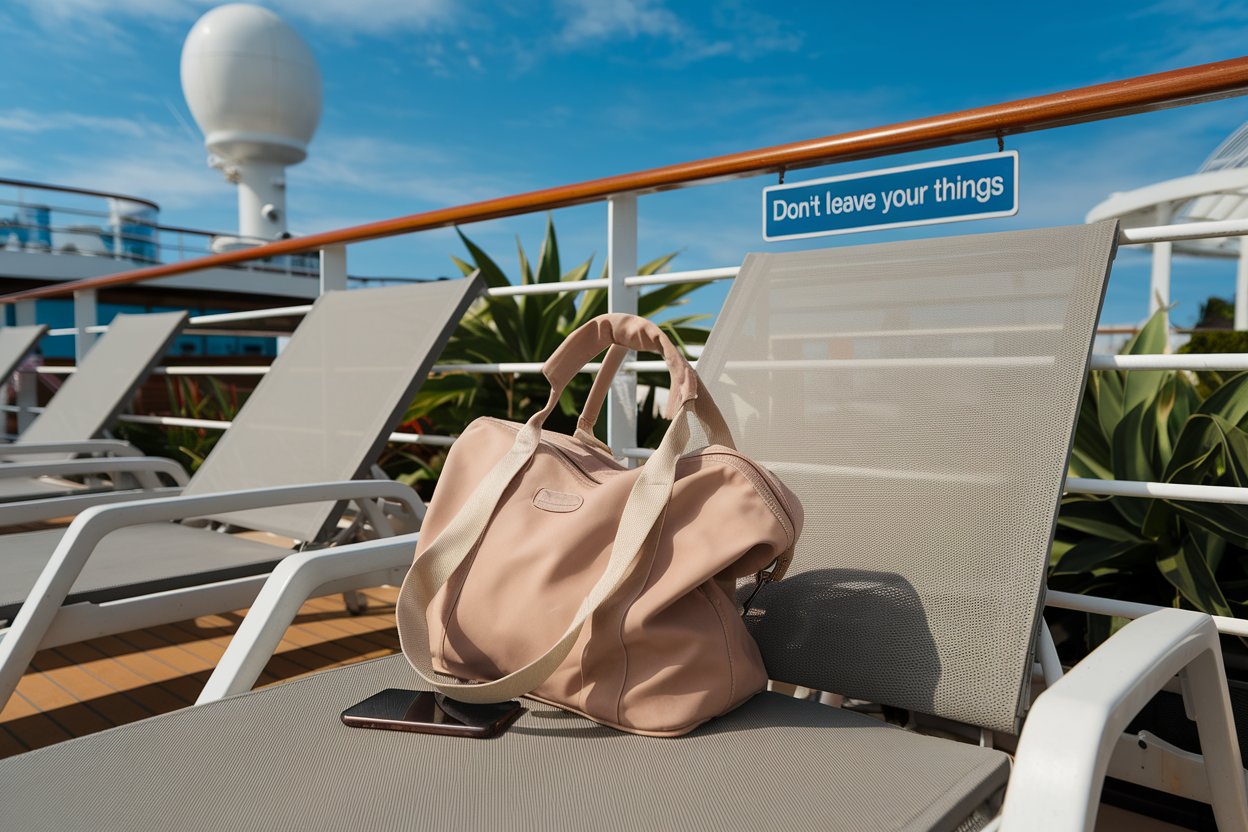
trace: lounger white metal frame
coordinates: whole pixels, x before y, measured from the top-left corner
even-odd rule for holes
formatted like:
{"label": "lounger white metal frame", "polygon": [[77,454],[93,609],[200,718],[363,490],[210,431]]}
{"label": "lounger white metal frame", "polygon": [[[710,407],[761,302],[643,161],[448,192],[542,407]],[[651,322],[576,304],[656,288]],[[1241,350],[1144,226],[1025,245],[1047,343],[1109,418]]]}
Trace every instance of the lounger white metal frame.
{"label": "lounger white metal frame", "polygon": [[[480,280],[470,279],[324,296],[280,358],[291,369],[283,377],[272,373],[248,401],[239,417],[250,419],[254,430],[230,432],[180,495],[167,488],[154,499],[136,499],[136,495],[101,495],[107,504],[87,507],[59,538],[46,562],[28,559],[14,569],[31,583],[0,642],[0,706],[7,701],[38,648],[247,606],[263,584],[265,574],[290,551],[277,547],[243,557],[240,566],[176,589],[159,574],[145,586],[134,580],[138,571],[97,573],[103,580],[70,597],[86,563],[109,532],[195,517],[272,533],[304,547],[339,542],[338,519],[348,500],[358,505],[361,521],[379,538],[396,533],[391,521],[396,506],[415,527],[423,515],[423,504],[411,488],[392,481],[368,479],[373,460],[462,313],[481,291]],[[94,458],[51,463],[43,472],[81,473],[125,463],[149,486],[162,474],[179,483],[174,462],[153,458]],[[414,332],[390,326],[380,338],[359,338],[349,324],[382,312],[402,323],[419,313],[428,317],[427,325]],[[58,533],[50,531],[14,538],[14,552],[38,552],[38,542]],[[37,501],[36,512],[64,515],[76,497]],[[301,459],[282,453],[291,443],[321,442],[320,452]],[[8,513],[24,520],[33,519],[30,502],[24,502]],[[22,476],[23,465],[0,466],[0,478]],[[282,468],[261,466],[265,452],[290,464]],[[307,481],[355,477],[311,487]],[[326,353],[333,336],[347,342]],[[373,396],[362,396],[362,384],[369,384]]]}
{"label": "lounger white metal frame", "polygon": [[[101,603],[82,602],[65,606],[64,602],[80,572],[97,545],[108,534],[127,527],[207,516],[250,509],[332,501],[353,501],[369,516],[377,518],[376,501],[395,502],[418,517],[423,515],[423,503],[411,488],[392,481],[357,480],[341,482],[246,490],[199,496],[168,497],[87,508],[72,522],[11,625],[0,634],[0,707],[7,702],[38,649],[247,606],[266,581],[267,575],[257,575]],[[393,568],[358,571],[332,591],[346,591],[400,581],[403,572]]]}
{"label": "lounger white metal frame", "polygon": [[50,454],[59,453],[99,456],[110,456],[131,457],[143,455],[141,450],[127,441],[108,437],[104,438],[70,441],[27,443],[13,443],[4,445],[1,449],[5,458],[25,455]]}

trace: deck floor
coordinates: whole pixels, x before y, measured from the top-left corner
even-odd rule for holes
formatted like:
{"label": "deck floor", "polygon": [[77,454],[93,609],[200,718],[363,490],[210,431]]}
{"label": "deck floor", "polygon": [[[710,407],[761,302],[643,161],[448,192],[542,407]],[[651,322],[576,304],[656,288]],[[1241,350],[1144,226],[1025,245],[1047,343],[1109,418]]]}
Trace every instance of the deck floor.
{"label": "deck floor", "polygon": [[[90,640],[39,652],[0,717],[0,758],[188,706],[193,703],[241,622],[245,610]],[[366,612],[356,617],[346,612],[340,594],[307,601],[256,685],[261,686],[322,670],[399,652],[399,644],[393,611],[398,588],[382,588],[363,591],[370,601]]]}

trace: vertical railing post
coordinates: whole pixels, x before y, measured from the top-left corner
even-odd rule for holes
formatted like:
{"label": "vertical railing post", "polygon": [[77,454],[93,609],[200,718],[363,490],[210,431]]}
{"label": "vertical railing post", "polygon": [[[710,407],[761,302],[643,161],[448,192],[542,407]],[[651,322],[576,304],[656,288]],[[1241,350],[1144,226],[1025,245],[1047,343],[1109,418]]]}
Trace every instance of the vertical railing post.
{"label": "vertical railing post", "polygon": [[[1169,307],[1173,245],[1171,241],[1152,243],[1152,264],[1149,301],[1149,310],[1150,316],[1158,311]],[[1157,225],[1168,225],[1173,217],[1168,207],[1164,205],[1157,207]]]}
{"label": "vertical railing post", "polygon": [[320,295],[331,291],[347,290],[347,254],[345,245],[326,247],[320,250]]}
{"label": "vertical railing post", "polygon": [[[625,279],[637,273],[637,198],[635,194],[622,194],[608,199],[608,312],[637,313],[637,289],[625,285]],[[607,443],[618,457],[625,449],[637,446],[637,380],[635,371],[621,369],[614,380],[610,390],[607,412]],[[628,361],[636,357],[630,352]]]}
{"label": "vertical railing post", "polygon": [[1248,330],[1248,237],[1240,237],[1240,253],[1238,259],[1236,289],[1234,311],[1234,330]]}
{"label": "vertical railing post", "polygon": [[96,334],[88,331],[89,327],[95,326],[98,322],[97,300],[96,291],[88,289],[75,291],[73,295],[73,306],[75,334],[75,360],[78,365],[83,361],[94,342]]}
{"label": "vertical railing post", "polygon": [[[29,409],[37,406],[37,391],[38,375],[32,371],[20,371],[18,381],[18,392],[15,403],[20,408],[17,414],[17,428],[20,434],[34,420],[35,416]],[[36,301],[22,301],[15,304],[15,323],[19,326],[32,326],[36,324]]]}

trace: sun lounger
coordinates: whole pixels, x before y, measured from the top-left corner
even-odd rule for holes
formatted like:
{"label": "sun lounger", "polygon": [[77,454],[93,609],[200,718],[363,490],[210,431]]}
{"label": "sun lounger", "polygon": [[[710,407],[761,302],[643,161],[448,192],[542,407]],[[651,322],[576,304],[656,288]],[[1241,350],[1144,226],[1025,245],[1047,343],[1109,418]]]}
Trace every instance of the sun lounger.
{"label": "sun lounger", "polygon": [[[166,478],[179,486],[187,481],[182,469],[169,461],[131,461],[141,454],[132,445],[118,440],[99,438],[128,404],[186,322],[186,312],[166,313],[117,315],[73,373],[65,381],[42,412],[13,443],[0,447],[0,458],[5,464],[0,475],[0,501],[24,500],[96,490],[79,488],[64,480],[52,477],[108,475],[109,487],[160,487]],[[79,460],[49,468],[47,462],[64,463],[79,455],[117,457],[111,460]]]}
{"label": "sun lounger", "polygon": [[47,326],[42,324],[29,326],[0,326],[0,383],[7,383],[23,360],[35,346],[39,338],[47,332]]}
{"label": "sun lounger", "polygon": [[[474,278],[371,290],[336,292],[321,296],[241,410],[235,421],[179,495],[89,508],[67,528],[0,536],[0,618],[13,621],[0,643],[0,706],[6,701],[36,649],[249,605],[265,576],[295,546],[306,550],[334,543],[345,501],[355,501],[375,535],[394,533],[377,500],[393,500],[417,519],[424,509],[410,488],[391,482],[350,482],[364,477],[469,303],[480,293],[481,283]],[[275,545],[220,532],[234,527],[268,532]],[[174,523],[189,518],[211,518],[215,529]]]}
{"label": "sun lounger", "polygon": [[[749,257],[739,275],[698,367],[747,454],[771,464],[802,498],[807,518],[789,577],[761,588],[747,617],[774,679],[940,717],[982,739],[980,744],[918,734],[856,712],[768,692],[683,738],[659,740],[626,735],[537,704],[500,738],[486,742],[343,727],[338,712],[383,688],[420,686],[401,655],[246,693],[302,599],[352,572],[406,565],[415,546],[411,535],[288,557],[266,585],[205,691],[205,704],[0,761],[6,817],[30,829],[101,826],[403,829],[665,829],[978,830],[1000,823],[1005,832],[1091,829],[1108,757],[1125,723],[1156,689],[1181,672],[1210,762],[1211,793],[1222,829],[1245,829],[1244,787],[1213,623],[1204,614],[1170,609],[1132,623],[1029,706],[1030,681],[1050,542],[1091,342],[1118,229],[1110,224]],[[1016,768],[989,740],[1016,733],[1024,725]]]}

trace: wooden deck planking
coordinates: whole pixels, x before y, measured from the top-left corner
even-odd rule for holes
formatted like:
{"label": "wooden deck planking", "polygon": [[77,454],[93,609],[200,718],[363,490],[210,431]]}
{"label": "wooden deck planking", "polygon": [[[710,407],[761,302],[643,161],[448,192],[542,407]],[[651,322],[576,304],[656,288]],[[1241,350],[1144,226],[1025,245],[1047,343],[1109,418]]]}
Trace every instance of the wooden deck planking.
{"label": "wooden deck planking", "polygon": [[[196,698],[246,612],[241,611],[170,624],[40,651],[0,716],[0,758],[190,705]],[[350,616],[338,595],[311,599],[305,604],[257,683],[258,687],[313,672],[399,652],[394,616],[395,587],[364,591],[370,606],[362,616]]]}

